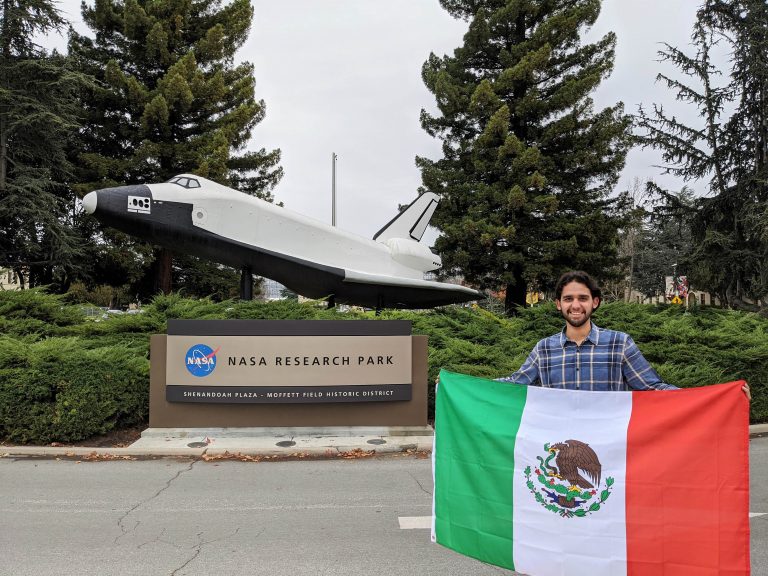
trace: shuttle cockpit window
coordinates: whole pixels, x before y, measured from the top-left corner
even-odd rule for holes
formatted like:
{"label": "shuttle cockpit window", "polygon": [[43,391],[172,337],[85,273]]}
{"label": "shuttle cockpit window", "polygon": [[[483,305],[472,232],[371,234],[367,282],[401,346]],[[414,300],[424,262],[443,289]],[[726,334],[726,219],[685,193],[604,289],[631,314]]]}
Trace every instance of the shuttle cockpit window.
{"label": "shuttle cockpit window", "polygon": [[174,183],[188,189],[193,188],[200,188],[200,184],[198,180],[193,178],[178,176],[169,180],[169,183]]}

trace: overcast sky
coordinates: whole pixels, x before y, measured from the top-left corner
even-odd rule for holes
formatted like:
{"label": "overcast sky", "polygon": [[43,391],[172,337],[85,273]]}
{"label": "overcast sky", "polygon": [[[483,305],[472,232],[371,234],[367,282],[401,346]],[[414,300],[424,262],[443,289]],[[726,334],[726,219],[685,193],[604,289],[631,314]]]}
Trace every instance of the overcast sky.
{"label": "overcast sky", "polygon": [[[451,18],[435,0],[253,0],[255,15],[250,37],[238,56],[254,64],[258,98],[266,100],[266,119],[254,129],[252,148],[281,149],[285,175],[274,191],[276,199],[292,210],[329,222],[331,217],[331,153],[337,153],[337,226],[370,237],[396,213],[397,206],[415,199],[421,176],[414,163],[415,155],[440,158],[440,142],[429,137],[419,126],[420,109],[434,110],[434,100],[421,81],[421,66],[431,52],[450,55],[461,43],[468,24]],[[638,104],[658,102],[675,108],[673,95],[654,80],[660,68],[656,55],[662,41],[684,48],[688,43],[698,0],[604,0],[601,16],[589,35],[593,40],[612,30],[618,37],[614,74],[595,93],[596,109],[624,101],[627,112],[635,112]],[[659,176],[659,157],[651,151],[631,151],[618,187],[626,189],[634,178],[652,178],[678,189],[682,184]],[[63,0],[58,5],[79,31],[88,33],[80,21],[79,0]],[[64,39],[52,38],[49,45],[64,48]]]}

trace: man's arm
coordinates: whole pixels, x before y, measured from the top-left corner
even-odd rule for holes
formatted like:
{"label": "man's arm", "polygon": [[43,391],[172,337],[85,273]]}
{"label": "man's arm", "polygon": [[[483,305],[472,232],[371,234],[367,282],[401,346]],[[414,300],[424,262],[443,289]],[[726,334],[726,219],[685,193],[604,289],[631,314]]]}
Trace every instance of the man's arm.
{"label": "man's arm", "polygon": [[624,347],[622,366],[622,371],[625,382],[633,389],[638,390],[675,390],[679,388],[676,386],[663,382],[657,373],[643,356],[639,349],[631,337],[627,336]]}
{"label": "man's arm", "polygon": [[497,381],[511,382],[529,385],[535,385],[540,384],[539,365],[539,360],[538,345],[536,345],[526,359],[522,366],[517,371],[506,377],[498,378]]}

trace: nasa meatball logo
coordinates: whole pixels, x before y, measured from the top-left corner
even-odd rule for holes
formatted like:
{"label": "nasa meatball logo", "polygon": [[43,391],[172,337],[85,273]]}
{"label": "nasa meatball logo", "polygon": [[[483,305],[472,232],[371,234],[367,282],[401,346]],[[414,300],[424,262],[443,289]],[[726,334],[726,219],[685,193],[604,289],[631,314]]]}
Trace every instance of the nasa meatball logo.
{"label": "nasa meatball logo", "polygon": [[204,377],[210,375],[215,369],[217,363],[217,359],[216,355],[220,349],[220,347],[215,350],[204,344],[197,344],[189,348],[185,356],[185,365],[188,371],[195,377]]}

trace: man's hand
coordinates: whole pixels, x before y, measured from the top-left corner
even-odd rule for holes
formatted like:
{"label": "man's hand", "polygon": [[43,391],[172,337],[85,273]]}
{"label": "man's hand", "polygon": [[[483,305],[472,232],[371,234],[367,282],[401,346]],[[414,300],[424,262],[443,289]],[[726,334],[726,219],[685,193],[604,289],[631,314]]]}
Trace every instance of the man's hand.
{"label": "man's hand", "polygon": [[750,400],[751,402],[751,393],[749,385],[745,383],[745,384],[742,388],[749,402]]}

